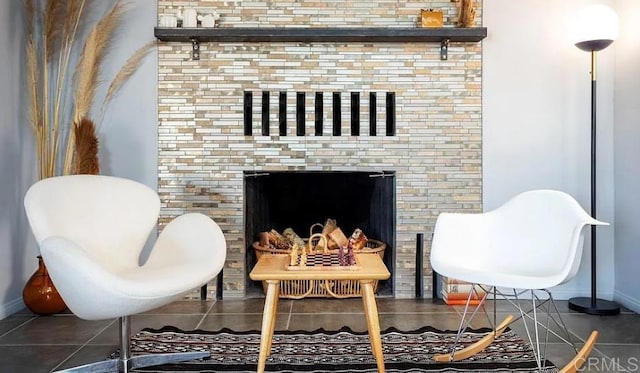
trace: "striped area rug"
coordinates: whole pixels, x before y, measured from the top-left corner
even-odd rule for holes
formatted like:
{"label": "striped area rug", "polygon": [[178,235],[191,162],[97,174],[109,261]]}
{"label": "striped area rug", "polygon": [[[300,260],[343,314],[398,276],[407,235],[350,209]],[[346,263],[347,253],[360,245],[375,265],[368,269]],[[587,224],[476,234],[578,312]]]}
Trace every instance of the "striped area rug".
{"label": "striped area rug", "polygon": [[[424,327],[418,330],[402,331],[393,328],[382,331],[382,341],[386,372],[393,373],[442,372],[536,372],[537,368],[531,348],[525,341],[510,330],[505,332],[483,352],[464,361],[452,363],[437,363],[432,360],[432,355],[449,352],[455,337],[455,332],[438,330],[431,327]],[[212,358],[135,370],[141,372],[256,372],[260,339],[260,331],[235,331],[228,329],[216,331],[183,331],[173,327],[165,327],[159,330],[146,329],[136,334],[132,339],[132,354],[196,351],[210,351]],[[306,372],[310,373],[329,372],[377,372],[375,360],[371,353],[367,332],[355,332],[346,327],[336,331],[317,330],[313,331],[275,331],[271,356],[267,359],[266,372]],[[467,331],[460,344],[467,345],[481,338],[489,329]],[[548,362],[544,372],[558,372],[557,368]]]}

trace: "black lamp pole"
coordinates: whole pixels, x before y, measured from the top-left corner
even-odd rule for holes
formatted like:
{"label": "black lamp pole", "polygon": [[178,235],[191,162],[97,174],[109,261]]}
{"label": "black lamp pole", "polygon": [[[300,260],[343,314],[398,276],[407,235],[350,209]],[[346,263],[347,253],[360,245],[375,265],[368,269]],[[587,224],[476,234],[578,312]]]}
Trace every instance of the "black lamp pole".
{"label": "black lamp pole", "polygon": [[[591,215],[595,220],[596,216],[596,137],[596,94],[597,90],[596,77],[596,53],[612,44],[613,40],[604,39],[606,40],[593,40],[576,43],[576,46],[580,49],[591,53],[591,202]],[[594,315],[617,315],[620,311],[619,306],[614,302],[597,298],[596,264],[596,226],[592,224],[591,229],[591,297],[577,297],[569,299],[568,305],[571,310]]]}

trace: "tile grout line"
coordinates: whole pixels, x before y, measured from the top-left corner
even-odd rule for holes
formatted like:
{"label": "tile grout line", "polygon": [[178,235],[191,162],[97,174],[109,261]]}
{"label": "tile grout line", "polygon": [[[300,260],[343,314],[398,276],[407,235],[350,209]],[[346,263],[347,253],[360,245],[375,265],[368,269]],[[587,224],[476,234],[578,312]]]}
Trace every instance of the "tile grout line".
{"label": "tile grout line", "polygon": [[285,325],[285,330],[289,330],[291,322],[291,318],[293,314],[293,308],[294,302],[290,302],[289,314],[288,315],[286,326]]}
{"label": "tile grout line", "polygon": [[117,318],[100,330],[92,337],[90,339],[80,346],[62,361],[53,368],[52,371],[56,371],[61,366],[68,361],[85,347],[99,335],[109,328],[112,325],[117,322]]}
{"label": "tile grout line", "polygon": [[16,330],[29,323],[33,320],[34,320],[39,317],[37,316],[32,316],[27,320],[21,323],[13,328],[10,329],[6,332],[0,335],[0,339],[1,338]]}
{"label": "tile grout line", "polygon": [[195,328],[196,329],[200,329],[205,320],[210,313],[211,310],[218,301],[216,298],[210,307],[209,307],[200,320],[197,324]]}
{"label": "tile grout line", "polygon": [[[602,355],[604,358],[612,361],[615,359],[614,358],[605,353],[598,348],[598,344],[596,340],[596,342],[593,346],[593,351],[595,351]],[[579,340],[583,344],[584,344],[584,340],[573,331],[569,330],[570,333]],[[619,369],[622,369],[621,372],[627,372],[629,371],[625,369],[617,364],[616,364]],[[587,359],[592,355],[590,353]],[[626,344],[622,344],[620,345],[624,345]]]}

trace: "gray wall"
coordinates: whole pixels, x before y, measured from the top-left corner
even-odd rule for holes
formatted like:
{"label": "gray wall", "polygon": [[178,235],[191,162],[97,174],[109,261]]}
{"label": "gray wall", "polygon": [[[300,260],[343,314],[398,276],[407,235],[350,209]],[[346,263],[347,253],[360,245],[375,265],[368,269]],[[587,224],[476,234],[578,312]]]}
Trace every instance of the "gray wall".
{"label": "gray wall", "polygon": [[[124,177],[139,181],[155,189],[157,185],[157,53],[155,48],[135,74],[130,79],[108,107],[103,121],[100,125],[100,158],[103,168],[102,173]],[[114,49],[110,55],[110,62],[105,68],[104,75],[111,79],[130,56],[139,48],[150,42],[155,40],[153,30],[156,24],[157,5],[156,1],[142,0],[130,1],[131,7],[124,17],[118,38],[118,47]]]}
{"label": "gray wall", "polygon": [[[588,206],[589,196],[588,130],[589,66],[588,56],[571,45],[568,39],[564,39],[566,22],[579,5],[590,1],[540,0],[485,0],[484,23],[489,29],[489,36],[484,42],[483,138],[484,142],[484,200],[486,209],[495,207],[517,192],[534,188],[557,188],[573,194],[584,206]],[[600,218],[614,224],[599,235],[599,287],[606,296],[613,296],[624,305],[640,312],[639,250],[640,234],[636,224],[640,217],[640,207],[635,193],[640,187],[638,141],[640,137],[639,47],[640,23],[629,18],[640,13],[638,0],[616,0],[608,3],[617,6],[623,22],[622,32],[628,34],[599,54],[600,141],[599,156],[600,184]],[[0,318],[21,308],[21,293],[23,285],[35,268],[36,251],[24,217],[21,200],[25,190],[35,179],[32,139],[19,108],[23,105],[21,94],[23,50],[20,20],[20,1],[0,1],[0,64],[0,236]],[[156,99],[156,56],[151,56],[110,107],[101,130],[102,160],[105,173],[133,178],[155,188],[157,180]],[[132,52],[151,39],[156,19],[156,1],[135,0],[123,26],[121,43],[113,52],[111,71],[115,72]],[[588,295],[588,259],[575,282],[557,291],[563,296]],[[536,15],[526,20],[527,27],[523,26],[523,15]]]}
{"label": "gray wall", "polygon": [[[488,27],[489,36],[484,42],[483,144],[484,196],[485,210],[496,207],[509,197],[523,190],[537,188],[551,188],[563,190],[575,196],[584,208],[588,209],[590,193],[589,106],[590,98],[589,55],[574,47],[568,37],[568,24],[578,8],[595,1],[587,0],[547,0],[484,0],[484,25]],[[621,24],[620,37],[612,46],[598,53],[598,137],[598,218],[610,222],[611,226],[598,228],[598,297],[613,299],[636,312],[640,312],[640,274],[638,270],[640,233],[636,223],[640,220],[640,198],[636,195],[640,187],[640,89],[640,24],[638,20],[640,4],[637,0],[597,1],[616,8]],[[577,295],[589,296],[590,274],[589,242],[586,242],[581,269],[575,280],[552,290],[555,296],[565,298]],[[542,15],[526,18],[527,26],[523,26],[523,15]]]}
{"label": "gray wall", "polygon": [[22,195],[35,176],[35,162],[32,139],[29,125],[20,111],[15,109],[24,106],[23,84],[24,62],[22,50],[23,43],[22,22],[22,1],[1,1],[0,6],[0,78],[0,141],[0,319],[22,308],[23,304],[21,298],[23,286],[37,266],[36,252],[22,208]]}
{"label": "gray wall", "polygon": [[[495,208],[517,193],[531,189],[557,189],[570,193],[589,212],[590,202],[590,55],[576,48],[569,39],[568,27],[576,11],[591,0],[517,0],[486,0],[484,4],[484,24],[488,29],[488,36],[483,43],[483,198],[485,211]],[[613,100],[615,48],[615,44],[598,54],[598,218],[613,225],[598,228],[598,293],[602,298],[612,299],[614,290],[613,150]],[[590,270],[589,243],[587,241],[578,275],[572,281],[553,289],[554,297],[561,299],[590,293]]]}
{"label": "gray wall", "polygon": [[640,13],[640,2],[636,0],[617,0],[618,12],[621,18],[621,34],[616,46],[615,129],[614,133],[615,211],[615,297],[617,301],[640,313],[640,231],[639,227],[640,215],[640,157],[640,25],[638,17]]}

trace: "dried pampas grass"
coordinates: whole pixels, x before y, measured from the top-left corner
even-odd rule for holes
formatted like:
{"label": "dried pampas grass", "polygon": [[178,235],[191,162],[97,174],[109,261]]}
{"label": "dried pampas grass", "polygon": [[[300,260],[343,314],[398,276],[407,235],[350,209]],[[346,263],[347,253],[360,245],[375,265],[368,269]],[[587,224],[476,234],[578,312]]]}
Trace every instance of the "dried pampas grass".
{"label": "dried pampas grass", "polygon": [[[96,90],[99,84],[99,74],[101,66],[110,48],[113,35],[119,25],[121,17],[125,10],[122,2],[117,1],[108,13],[93,26],[86,40],[75,71],[76,89],[74,93],[74,100],[75,104],[73,116],[74,123],[76,123],[86,116],[92,107],[95,96]],[[70,168],[73,161],[73,148],[75,141],[73,133],[70,133],[67,139],[67,144],[64,161],[64,169],[66,170]]]}
{"label": "dried pampas grass", "polygon": [[[76,132],[74,123],[81,125],[83,118],[87,118],[93,107],[97,89],[101,83],[100,72],[106,58],[125,9],[124,3],[119,0],[111,0],[113,5],[97,22],[92,21],[97,9],[101,9],[105,1],[91,0],[23,0],[25,10],[27,35],[26,40],[27,84],[30,103],[28,116],[35,137],[40,179],[57,175],[72,173],[74,165],[73,158],[76,144],[75,137]],[[133,74],[148,51],[133,65],[127,64],[114,80],[101,109],[101,114],[106,104],[117,89]],[[70,63],[81,49],[74,71]]]}
{"label": "dried pampas grass", "polygon": [[98,78],[101,65],[111,45],[112,37],[119,24],[120,19],[125,8],[119,0],[110,11],[97,23],[92,28],[86,40],[79,60],[75,70],[77,84],[74,96],[75,102],[74,121],[78,121],[87,114],[92,105],[98,83]]}
{"label": "dried pampas grass", "polygon": [[153,40],[137,50],[125,63],[119,72],[113,79],[108,89],[102,104],[101,113],[101,117],[102,117],[107,104],[138,69],[149,52],[154,49],[157,44],[156,40]]}
{"label": "dried pampas grass", "polygon": [[74,125],[75,151],[74,160],[75,167],[74,168],[75,174],[99,174],[100,170],[98,154],[99,147],[98,149],[99,142],[96,134],[94,122],[85,117],[80,120],[80,122]]}
{"label": "dried pampas grass", "polygon": [[58,25],[63,23],[65,15],[63,11],[64,9],[64,2],[57,0],[47,0],[45,4],[45,8],[43,16],[44,24],[44,44],[46,60],[49,61],[55,53],[59,52],[60,48],[60,43],[62,31],[58,26]]}

